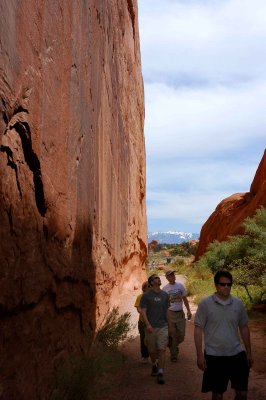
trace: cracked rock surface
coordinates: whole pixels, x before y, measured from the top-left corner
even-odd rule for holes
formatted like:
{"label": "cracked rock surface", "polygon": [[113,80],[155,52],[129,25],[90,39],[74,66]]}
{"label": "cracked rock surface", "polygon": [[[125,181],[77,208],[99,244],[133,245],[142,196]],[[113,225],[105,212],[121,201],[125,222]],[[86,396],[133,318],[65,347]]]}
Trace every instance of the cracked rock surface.
{"label": "cracked rock surface", "polygon": [[145,163],[143,127],[144,121],[144,105],[138,30],[137,0],[81,1],[47,0],[43,2],[1,0],[0,5],[0,192],[0,310],[1,316],[0,345],[0,400],[48,399],[55,376],[70,354],[83,351],[88,345],[88,333],[91,338],[110,307],[119,303],[120,295],[135,287],[139,287],[144,279],[146,252]]}

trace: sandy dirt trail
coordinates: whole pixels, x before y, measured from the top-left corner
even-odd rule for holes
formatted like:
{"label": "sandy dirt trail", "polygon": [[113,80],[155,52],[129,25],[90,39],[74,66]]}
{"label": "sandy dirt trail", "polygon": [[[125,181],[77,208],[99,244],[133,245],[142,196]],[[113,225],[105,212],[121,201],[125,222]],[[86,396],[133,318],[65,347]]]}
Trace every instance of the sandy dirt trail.
{"label": "sandy dirt trail", "polygon": [[[180,351],[177,364],[170,361],[169,351],[167,350],[165,373],[165,385],[158,385],[155,377],[150,376],[151,364],[143,364],[140,362],[139,339],[136,325],[138,317],[138,313],[134,308],[134,303],[138,292],[135,292],[128,295],[123,296],[120,312],[123,313],[127,311],[131,312],[131,321],[135,326],[132,333],[137,336],[132,341],[123,346],[123,351],[127,358],[124,374],[123,384],[118,387],[114,387],[112,391],[105,399],[128,400],[144,400],[148,399],[157,400],[206,400],[211,398],[210,394],[204,394],[200,392],[201,388],[202,372],[197,368],[193,335],[194,326],[193,321],[187,321],[186,326],[186,336],[185,340],[180,346]],[[249,386],[249,400],[266,400],[266,373],[251,371]],[[229,388],[224,396],[224,400],[234,400],[234,392]],[[197,307],[190,302],[193,318]],[[184,283],[184,277],[177,274],[176,280]],[[161,277],[162,282],[162,286],[167,283],[165,277]],[[265,353],[258,356],[265,357]]]}

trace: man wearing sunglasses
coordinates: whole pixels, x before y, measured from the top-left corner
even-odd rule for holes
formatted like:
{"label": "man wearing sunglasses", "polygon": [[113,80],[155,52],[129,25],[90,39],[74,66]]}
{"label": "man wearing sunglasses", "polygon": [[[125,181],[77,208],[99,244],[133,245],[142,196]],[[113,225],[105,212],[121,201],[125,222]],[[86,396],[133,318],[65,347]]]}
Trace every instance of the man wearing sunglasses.
{"label": "man wearing sunglasses", "polygon": [[[231,380],[231,386],[236,392],[235,400],[246,400],[247,396],[249,369],[253,363],[251,351],[250,337],[247,314],[243,304],[240,300],[230,295],[233,280],[230,272],[226,271],[218,271],[214,277],[214,281],[216,292],[212,295],[202,300],[199,304],[195,317],[195,326],[194,337],[197,355],[197,365],[203,372],[202,392],[212,392],[212,400],[222,400],[228,384]],[[204,355],[202,349],[202,341],[203,335],[205,348]],[[240,335],[246,350],[244,351],[240,342]]]}

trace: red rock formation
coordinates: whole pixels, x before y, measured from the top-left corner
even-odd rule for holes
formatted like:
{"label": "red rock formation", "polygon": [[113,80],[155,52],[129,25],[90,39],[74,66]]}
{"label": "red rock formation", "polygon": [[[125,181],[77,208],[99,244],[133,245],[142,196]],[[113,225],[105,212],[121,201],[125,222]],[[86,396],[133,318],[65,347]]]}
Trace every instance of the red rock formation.
{"label": "red rock formation", "polygon": [[250,188],[250,192],[246,193],[236,193],[222,201],[204,224],[201,231],[198,250],[196,256],[196,260],[204,254],[209,244],[213,242],[214,240],[223,241],[229,236],[235,235],[243,232],[241,225],[245,218],[253,216],[258,208],[261,206],[266,206],[266,149],[262,158]]}
{"label": "red rock formation", "polygon": [[0,200],[1,239],[0,258],[0,294],[1,328],[0,364],[1,376],[0,399],[17,400],[47,398],[51,382],[63,359],[71,353],[84,347],[88,331],[93,331],[118,293],[130,286],[137,286],[144,278],[144,265],[146,254],[145,164],[143,129],[144,111],[136,0],[76,1],[53,0],[21,2],[2,0],[0,4],[0,43],[1,47],[0,70],[0,169],[1,173]]}

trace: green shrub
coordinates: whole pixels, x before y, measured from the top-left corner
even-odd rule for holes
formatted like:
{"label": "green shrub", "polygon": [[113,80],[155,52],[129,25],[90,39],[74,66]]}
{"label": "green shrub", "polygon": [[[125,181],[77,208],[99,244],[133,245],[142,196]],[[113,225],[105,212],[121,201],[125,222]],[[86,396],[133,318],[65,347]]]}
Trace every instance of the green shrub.
{"label": "green shrub", "polygon": [[195,265],[191,270],[189,274],[188,273],[187,288],[188,294],[194,296],[194,302],[198,304],[201,299],[209,295],[214,292],[213,275],[209,269],[202,265]]}
{"label": "green shrub", "polygon": [[[266,290],[265,282],[266,272],[266,265],[262,264],[258,257],[253,257],[249,256],[244,258],[240,260],[236,260],[230,264],[229,269],[233,271],[234,275],[234,283],[237,285],[242,286],[245,290],[251,303],[258,303],[262,302],[262,298]],[[251,284],[255,289],[256,293],[256,297],[252,296],[251,289]]]}
{"label": "green shrub", "polygon": [[[129,337],[129,332],[131,328],[129,321],[130,313],[119,315],[118,308],[114,308],[109,313],[103,325],[99,330],[93,343],[85,354],[79,354],[71,355],[62,368],[59,373],[56,380],[55,388],[52,395],[51,400],[96,400],[104,398],[104,391],[111,390],[113,383],[113,377],[116,372],[122,368],[125,360],[123,354],[118,350],[118,345]],[[99,385],[99,379],[101,379],[101,385]]]}
{"label": "green shrub", "polygon": [[118,307],[115,307],[108,315],[106,320],[105,320],[104,324],[99,330],[97,334],[96,339],[106,347],[116,347],[122,342],[128,338],[130,331],[132,327],[129,321],[131,315],[129,311],[121,315],[119,315]]}
{"label": "green shrub", "polygon": [[210,244],[207,251],[196,264],[197,268],[207,268],[214,273],[221,269],[228,269],[233,275],[235,284],[243,288],[240,292],[240,298],[247,304],[265,301],[266,291],[266,209],[261,207],[256,212],[253,218],[248,218],[244,221],[243,226],[245,230],[244,234],[231,237],[226,241],[220,242],[216,241]]}
{"label": "green shrub", "polygon": [[193,279],[189,278],[186,285],[188,295],[193,296],[193,300],[197,305],[203,298],[208,296],[214,292],[214,288],[213,279],[205,280]]}
{"label": "green shrub", "polygon": [[[180,259],[177,259],[173,262],[171,266],[176,272],[180,274],[187,270],[186,264],[184,259],[182,258],[178,258]],[[185,268],[182,268],[183,267]]]}
{"label": "green shrub", "polygon": [[189,243],[190,242],[183,242],[183,243],[175,245],[170,251],[171,255],[173,256],[177,255],[185,257],[187,257],[191,255],[195,255],[197,250],[197,245]]}

